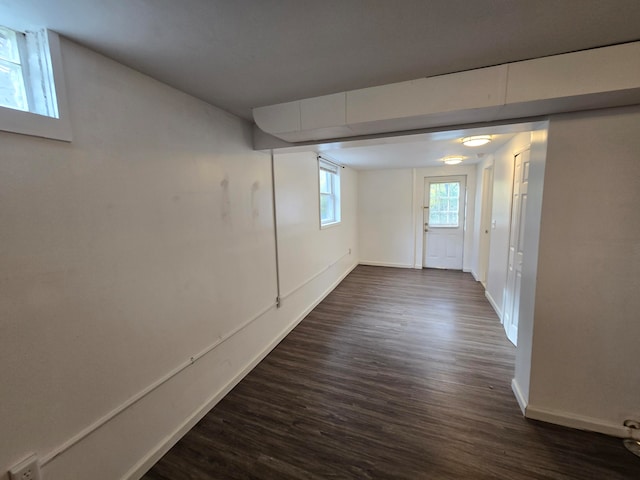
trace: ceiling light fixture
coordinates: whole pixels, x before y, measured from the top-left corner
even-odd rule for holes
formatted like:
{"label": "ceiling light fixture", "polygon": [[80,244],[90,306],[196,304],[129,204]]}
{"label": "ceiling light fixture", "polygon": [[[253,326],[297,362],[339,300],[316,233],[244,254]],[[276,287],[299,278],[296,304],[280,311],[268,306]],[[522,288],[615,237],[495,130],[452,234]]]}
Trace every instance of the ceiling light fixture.
{"label": "ceiling light fixture", "polygon": [[447,156],[449,157],[444,157],[441,161],[448,165],[455,165],[459,164],[463,161],[464,157],[458,156]]}
{"label": "ceiling light fixture", "polygon": [[484,145],[492,141],[491,135],[479,135],[477,136],[472,136],[463,138],[462,141],[463,145],[470,147],[475,147]]}

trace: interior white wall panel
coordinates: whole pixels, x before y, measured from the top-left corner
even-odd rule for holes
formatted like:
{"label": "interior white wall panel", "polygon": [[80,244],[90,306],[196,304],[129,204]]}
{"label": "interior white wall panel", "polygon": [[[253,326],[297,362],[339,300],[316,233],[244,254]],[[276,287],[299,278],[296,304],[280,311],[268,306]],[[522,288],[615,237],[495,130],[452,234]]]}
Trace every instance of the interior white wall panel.
{"label": "interior white wall panel", "polygon": [[358,215],[360,255],[361,263],[412,268],[414,251],[413,230],[413,216],[412,169],[389,169],[387,170],[365,170],[358,172]]}
{"label": "interior white wall panel", "polygon": [[[343,225],[320,233],[316,206],[302,192],[317,192],[317,174],[290,179],[301,185],[290,202],[305,205],[301,240],[312,239],[311,224],[325,241],[293,241],[283,258],[311,259],[321,273],[295,291],[276,309],[275,251],[270,156],[252,149],[250,124],[64,39],[61,43],[73,137],[72,144],[0,132],[2,149],[0,165],[0,330],[0,406],[0,480],[7,480],[7,469],[34,451],[44,463],[43,472],[47,480],[136,478],[237,382],[355,265],[357,256],[355,211],[357,180],[354,173],[344,174]],[[289,277],[285,268],[283,280],[290,287],[305,275]],[[280,217],[285,224],[292,219],[284,213]],[[353,254],[336,259],[352,247]]]}
{"label": "interior white wall panel", "polygon": [[463,166],[422,167],[418,169],[395,169],[365,170],[359,172],[359,204],[358,211],[360,256],[361,262],[369,264],[413,268],[422,268],[423,231],[424,178],[457,175],[465,175],[467,179],[467,192],[466,197],[467,207],[463,251],[463,269],[470,272],[473,261],[473,244],[474,238],[476,171],[475,166]]}
{"label": "interior white wall panel", "polygon": [[616,429],[623,435],[622,423],[626,419],[640,417],[640,381],[637,370],[640,302],[640,218],[637,208],[640,203],[640,165],[637,154],[640,150],[640,106],[558,116],[550,119],[542,214],[531,367],[530,403],[527,415],[583,428]]}
{"label": "interior white wall panel", "polygon": [[357,201],[357,173],[349,168],[340,169],[342,215],[340,224],[327,228],[321,229],[319,219],[319,188],[317,155],[313,152],[275,154],[276,199],[278,222],[278,245],[280,272],[281,294],[286,296],[326,267],[346,256],[356,259],[357,233],[356,207]]}

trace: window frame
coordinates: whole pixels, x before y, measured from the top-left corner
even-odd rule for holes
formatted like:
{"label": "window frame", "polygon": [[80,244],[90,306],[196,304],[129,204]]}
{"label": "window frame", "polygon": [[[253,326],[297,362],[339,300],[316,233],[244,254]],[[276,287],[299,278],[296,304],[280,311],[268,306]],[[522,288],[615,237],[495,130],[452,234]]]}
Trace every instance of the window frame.
{"label": "window frame", "polygon": [[[329,228],[341,224],[341,193],[340,168],[334,164],[328,162],[320,157],[318,157],[318,179],[319,219],[320,229]],[[323,195],[331,199],[333,214],[331,219],[324,221],[322,213],[322,201]],[[330,192],[323,192],[321,185],[321,177],[324,172],[328,173],[330,180]]]}
{"label": "window frame", "polygon": [[[28,31],[24,32],[9,25],[2,26],[20,34],[24,34],[26,47],[20,51],[25,87],[28,92],[34,81],[40,81],[43,90],[42,95],[43,103],[37,107],[42,113],[34,111],[32,104],[29,111],[18,110],[6,107],[0,107],[0,131],[52,139],[70,142],[72,138],[64,75],[60,50],[60,40],[58,34],[49,30]],[[41,75],[44,80],[32,77],[26,78],[29,74],[36,75]],[[32,102],[31,93],[27,93],[28,102]]]}
{"label": "window frame", "polygon": [[20,73],[21,80],[22,100],[27,108],[15,107],[17,108],[0,105],[3,108],[8,108],[21,111],[29,111],[33,102],[30,88],[28,88],[27,80],[29,75],[28,64],[24,62],[28,58],[26,52],[26,34],[0,25],[0,30],[9,32],[15,39],[15,58],[0,57],[0,68],[6,68],[17,67]]}
{"label": "window frame", "polygon": [[[460,203],[462,200],[462,183],[459,181],[447,182],[431,182],[429,196],[430,194],[428,220],[429,228],[438,229],[458,229],[461,225],[459,211],[460,213]],[[457,211],[448,210],[436,212],[436,213],[443,214],[455,213],[457,218],[457,224],[442,224],[432,223],[432,215],[434,214],[432,206],[431,193],[431,188],[435,185],[444,185],[447,184],[458,184],[458,194],[457,199],[458,203],[458,207]],[[450,195],[446,197],[447,199],[448,205],[452,197]]]}

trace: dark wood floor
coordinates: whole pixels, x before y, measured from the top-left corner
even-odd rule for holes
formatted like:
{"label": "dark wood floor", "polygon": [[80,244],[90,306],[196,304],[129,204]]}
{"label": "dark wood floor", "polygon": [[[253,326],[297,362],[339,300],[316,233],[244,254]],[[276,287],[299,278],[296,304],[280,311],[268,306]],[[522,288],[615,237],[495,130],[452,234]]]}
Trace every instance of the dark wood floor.
{"label": "dark wood floor", "polygon": [[470,275],[452,271],[410,270],[359,266],[282,343],[145,475],[144,480],[221,479],[315,480],[319,479],[640,479],[640,459],[627,452],[619,439],[567,429],[523,419],[510,388],[515,354],[481,288]]}

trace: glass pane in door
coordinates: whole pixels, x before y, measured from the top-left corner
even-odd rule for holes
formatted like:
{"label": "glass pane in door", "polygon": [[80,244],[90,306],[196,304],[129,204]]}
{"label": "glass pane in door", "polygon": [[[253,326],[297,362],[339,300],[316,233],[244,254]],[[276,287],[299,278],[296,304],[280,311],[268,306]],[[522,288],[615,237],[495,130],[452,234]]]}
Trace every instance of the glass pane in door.
{"label": "glass pane in door", "polygon": [[442,227],[457,228],[459,224],[460,186],[460,182],[445,182],[441,183],[430,183],[429,216],[429,226],[437,228]]}

